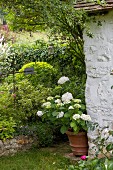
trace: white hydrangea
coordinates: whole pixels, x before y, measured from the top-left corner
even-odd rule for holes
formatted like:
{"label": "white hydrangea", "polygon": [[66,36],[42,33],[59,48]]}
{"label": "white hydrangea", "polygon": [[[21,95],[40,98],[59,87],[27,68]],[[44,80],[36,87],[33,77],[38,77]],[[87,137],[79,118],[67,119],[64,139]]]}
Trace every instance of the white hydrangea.
{"label": "white hydrangea", "polygon": [[57,103],[58,108],[59,106],[63,106],[65,104],[61,103]]}
{"label": "white hydrangea", "polygon": [[82,119],[86,121],[91,121],[91,119],[90,115],[82,114],[81,116],[81,120]]}
{"label": "white hydrangea", "polygon": [[61,102],[61,100],[60,99],[57,99],[56,98],[55,103],[60,104]]}
{"label": "white hydrangea", "polygon": [[71,101],[64,101],[63,103],[64,105],[67,104],[71,103]]}
{"label": "white hydrangea", "polygon": [[64,102],[68,102],[73,99],[73,97],[71,93],[68,92],[62,95],[62,101]]}
{"label": "white hydrangea", "polygon": [[75,104],[74,107],[79,109],[80,107],[81,109],[81,105],[79,104]]}
{"label": "white hydrangea", "polygon": [[76,115],[73,115],[73,119],[76,120],[82,117],[78,114],[74,114]]}
{"label": "white hydrangea", "polygon": [[67,109],[71,110],[75,108],[73,106],[68,106],[70,107]]}
{"label": "white hydrangea", "polygon": [[42,107],[50,108],[51,107],[51,103],[50,102],[46,102],[44,103],[43,103]]}
{"label": "white hydrangea", "polygon": [[64,116],[64,112],[60,111],[62,112],[59,112],[59,115],[58,113],[57,118],[60,118]]}
{"label": "white hydrangea", "polygon": [[76,103],[81,103],[81,100],[79,99],[74,99],[72,100]]}
{"label": "white hydrangea", "polygon": [[42,111],[38,111],[37,114],[40,118],[44,113]]}
{"label": "white hydrangea", "polygon": [[47,99],[48,101],[53,99],[52,95],[51,97],[50,95]]}
{"label": "white hydrangea", "polygon": [[68,81],[69,81],[69,78],[64,76],[62,77],[58,80],[58,84],[63,84]]}

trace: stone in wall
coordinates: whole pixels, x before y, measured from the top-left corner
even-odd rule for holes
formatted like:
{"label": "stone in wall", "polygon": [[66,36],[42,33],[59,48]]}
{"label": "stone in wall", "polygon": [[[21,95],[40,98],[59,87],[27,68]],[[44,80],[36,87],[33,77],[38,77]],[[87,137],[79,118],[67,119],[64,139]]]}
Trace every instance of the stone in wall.
{"label": "stone in wall", "polygon": [[37,137],[33,136],[35,137],[21,135],[19,136],[18,136],[12,139],[7,139],[4,141],[0,140],[0,156],[6,156],[10,154],[11,155],[16,153],[17,152],[23,150],[21,151],[25,151],[31,148],[32,146],[37,145],[38,145],[38,142]]}

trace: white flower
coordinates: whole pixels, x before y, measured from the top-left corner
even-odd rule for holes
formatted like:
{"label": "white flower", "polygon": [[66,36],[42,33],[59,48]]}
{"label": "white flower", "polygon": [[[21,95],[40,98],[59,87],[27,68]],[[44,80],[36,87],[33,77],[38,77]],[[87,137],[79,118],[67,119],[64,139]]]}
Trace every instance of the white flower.
{"label": "white flower", "polygon": [[67,102],[73,99],[73,97],[71,93],[68,92],[62,95],[62,100],[63,102]]}
{"label": "white flower", "polygon": [[79,109],[80,107],[81,109],[81,105],[79,104],[75,104],[74,107]]}
{"label": "white flower", "polygon": [[91,119],[90,115],[82,114],[81,116],[81,120],[82,119],[86,121],[91,121]]}
{"label": "white flower", "polygon": [[54,97],[50,96],[46,99],[48,100],[52,100],[53,98]]}
{"label": "white flower", "polygon": [[56,99],[55,102],[56,103],[60,104],[61,102],[61,100],[60,99]]}
{"label": "white flower", "polygon": [[109,131],[109,130],[110,129],[106,128],[102,131],[101,136],[101,138],[105,138],[106,139],[110,136]]}
{"label": "white flower", "polygon": [[71,103],[71,101],[64,101],[63,103],[65,104],[63,105]]}
{"label": "white flower", "polygon": [[63,84],[68,81],[69,81],[69,78],[64,76],[62,77],[58,80],[58,84]]}
{"label": "white flower", "polygon": [[81,116],[79,114],[75,114],[74,116],[73,114],[73,119],[75,120],[80,118]]}
{"label": "white flower", "polygon": [[51,103],[50,102],[46,102],[44,103],[43,103],[42,107],[50,108],[51,107]]}
{"label": "white flower", "polygon": [[57,106],[63,106],[65,104],[61,103],[57,103]]}
{"label": "white flower", "polygon": [[76,103],[81,103],[81,100],[79,99],[74,99],[72,100]]}
{"label": "white flower", "polygon": [[37,114],[40,118],[44,113],[42,111],[38,111]]}
{"label": "white flower", "polygon": [[69,106],[68,110],[69,109],[70,110],[75,108],[73,106]]}
{"label": "white flower", "polygon": [[60,111],[62,112],[59,112],[59,115],[58,113],[57,118],[60,118],[64,116],[64,112]]}

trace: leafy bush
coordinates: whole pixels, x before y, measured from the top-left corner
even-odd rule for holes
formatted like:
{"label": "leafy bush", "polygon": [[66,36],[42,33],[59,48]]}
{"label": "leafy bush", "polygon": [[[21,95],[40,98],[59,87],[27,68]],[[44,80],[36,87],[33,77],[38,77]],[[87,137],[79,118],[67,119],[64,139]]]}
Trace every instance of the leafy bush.
{"label": "leafy bush", "polygon": [[0,86],[0,112],[2,116],[4,115],[7,117],[13,117],[14,120],[19,123],[20,122],[24,122],[29,120],[30,119],[34,119],[36,113],[38,108],[40,107],[41,101],[47,97],[51,90],[40,85],[36,86],[38,87],[36,88],[30,84],[31,83],[27,81],[29,80],[22,80],[22,81],[17,83],[15,89],[15,93],[13,88],[14,88],[12,83],[8,85],[9,84],[5,83],[4,84]]}
{"label": "leafy bush", "polygon": [[[56,69],[52,68],[54,67],[52,66],[46,62],[30,62],[32,63],[25,64],[19,71],[20,73],[16,75],[16,79],[19,80],[27,79],[33,84],[31,85],[38,86],[36,85],[41,84],[45,86],[46,87],[51,87],[52,85],[53,83],[54,85],[54,78],[56,73],[57,73]],[[34,74],[30,75],[32,74],[27,74],[26,76],[25,71],[26,68],[34,68]]]}
{"label": "leafy bush", "polygon": [[12,138],[15,131],[16,124],[12,117],[6,118],[5,116],[1,116],[0,114],[0,140],[4,140],[7,139]]}
{"label": "leafy bush", "polygon": [[39,142],[39,146],[46,147],[44,146],[49,146],[53,144],[53,140],[54,138],[52,127],[48,124],[47,125],[47,121],[46,123],[41,123],[43,122],[39,123],[38,121],[36,128],[37,128],[37,135]]}
{"label": "leafy bush", "polygon": [[97,158],[93,158],[95,159],[84,161],[80,161],[75,165],[70,165],[68,169],[69,170],[112,170],[113,168],[113,158],[108,158],[110,159],[106,158],[97,159],[99,158]]}
{"label": "leafy bush", "polygon": [[53,144],[54,137],[53,133],[53,129],[52,129],[51,125],[50,125],[46,122],[47,123],[42,123],[42,122],[38,120],[37,122],[33,122],[31,123],[20,127],[20,126],[18,127],[15,133],[15,135],[28,135],[37,137],[39,147],[45,147],[49,146]]}

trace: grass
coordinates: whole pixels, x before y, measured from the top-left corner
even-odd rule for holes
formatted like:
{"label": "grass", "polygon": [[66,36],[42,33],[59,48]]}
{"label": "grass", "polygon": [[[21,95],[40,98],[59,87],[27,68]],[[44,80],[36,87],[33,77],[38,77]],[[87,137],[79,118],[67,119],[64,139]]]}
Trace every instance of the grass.
{"label": "grass", "polygon": [[28,151],[15,154],[14,156],[4,156],[0,158],[0,170],[66,170],[67,168],[71,163],[71,162],[68,158],[64,157],[65,153],[69,152],[70,150],[68,144],[60,144],[62,145],[57,145],[53,147],[45,148],[37,149],[39,148],[34,148]]}
{"label": "grass", "polygon": [[48,38],[46,32],[42,32],[38,31],[37,32],[33,32],[31,33],[32,35],[30,38],[30,33],[28,32],[20,32],[16,33],[16,43],[25,44],[33,43],[38,40],[44,40],[46,43],[48,40]]}

